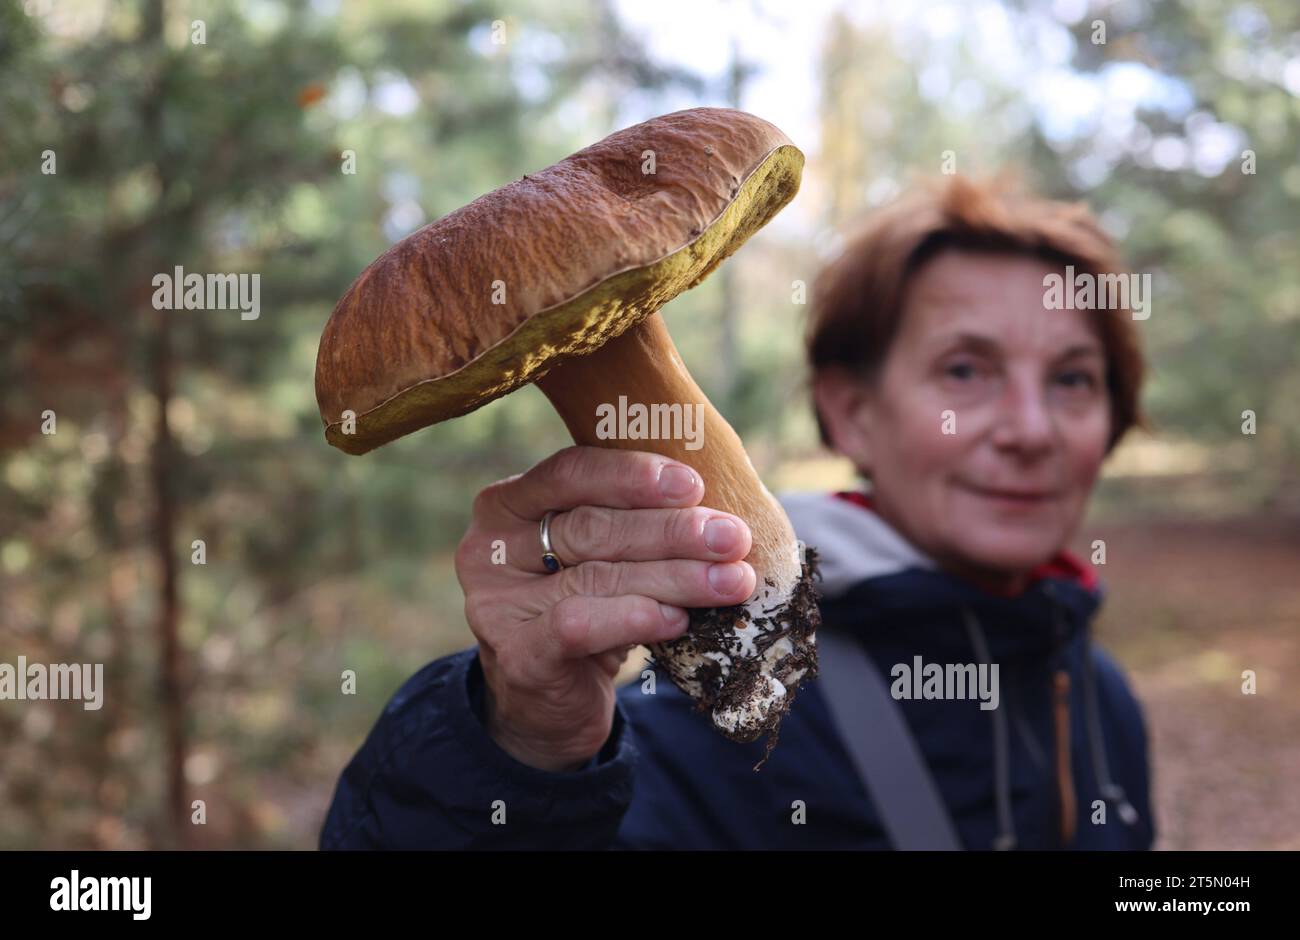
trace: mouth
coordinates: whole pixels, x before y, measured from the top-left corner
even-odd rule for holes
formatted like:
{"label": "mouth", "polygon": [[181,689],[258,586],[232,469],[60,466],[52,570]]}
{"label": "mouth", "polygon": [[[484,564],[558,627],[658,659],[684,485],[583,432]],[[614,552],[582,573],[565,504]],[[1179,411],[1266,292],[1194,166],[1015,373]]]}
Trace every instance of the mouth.
{"label": "mouth", "polygon": [[1003,505],[1030,507],[1044,505],[1055,500],[1058,496],[1057,492],[1048,490],[1032,489],[1006,489],[982,487],[968,485],[964,488],[977,495]]}

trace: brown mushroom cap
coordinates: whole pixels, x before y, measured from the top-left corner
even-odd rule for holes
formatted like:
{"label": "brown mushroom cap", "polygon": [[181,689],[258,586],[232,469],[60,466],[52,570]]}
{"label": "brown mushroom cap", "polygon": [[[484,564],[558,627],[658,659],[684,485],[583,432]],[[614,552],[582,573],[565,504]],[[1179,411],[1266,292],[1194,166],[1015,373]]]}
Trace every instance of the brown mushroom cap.
{"label": "brown mushroom cap", "polygon": [[[316,367],[316,393],[329,444],[358,455],[433,423],[465,414],[540,377],[565,357],[593,351],[705,277],[796,195],[804,156],[772,123],[732,109],[698,108],[665,115],[617,132],[549,167],[492,192],[401,240],[365,269],[337,304],[323,332]],[[355,433],[343,434],[344,411],[355,413]],[[653,155],[654,173],[643,172],[649,150]]]}

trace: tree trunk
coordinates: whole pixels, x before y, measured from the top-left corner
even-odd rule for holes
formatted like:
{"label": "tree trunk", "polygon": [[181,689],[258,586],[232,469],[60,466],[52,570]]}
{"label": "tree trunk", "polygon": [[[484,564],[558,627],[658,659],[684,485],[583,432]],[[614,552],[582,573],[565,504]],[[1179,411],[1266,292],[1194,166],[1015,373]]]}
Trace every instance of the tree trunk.
{"label": "tree trunk", "polygon": [[180,845],[186,845],[188,830],[184,770],[186,746],[184,728],[185,699],[179,638],[179,570],[175,549],[175,506],[174,483],[176,470],[173,441],[168,416],[168,405],[173,393],[173,358],[170,311],[160,310],[157,314],[157,328],[154,361],[154,395],[158,412],[152,463],[152,477],[156,510],[154,534],[160,574],[160,599],[158,629],[160,656],[160,700],[165,729],[166,767],[166,818],[171,840]]}

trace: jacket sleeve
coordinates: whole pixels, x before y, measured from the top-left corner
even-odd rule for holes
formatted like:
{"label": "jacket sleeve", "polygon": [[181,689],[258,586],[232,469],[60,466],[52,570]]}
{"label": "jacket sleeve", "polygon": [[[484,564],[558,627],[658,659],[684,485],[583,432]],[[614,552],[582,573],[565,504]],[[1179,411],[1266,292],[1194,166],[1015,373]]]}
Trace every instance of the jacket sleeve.
{"label": "jacket sleeve", "polygon": [[623,706],[617,705],[610,737],[598,755],[583,769],[572,772],[547,772],[516,761],[490,738],[482,721],[484,682],[477,646],[431,662],[408,680],[390,700],[362,747],[342,773],[321,833],[321,849],[602,849],[612,847],[623,816],[631,802],[636,750]]}

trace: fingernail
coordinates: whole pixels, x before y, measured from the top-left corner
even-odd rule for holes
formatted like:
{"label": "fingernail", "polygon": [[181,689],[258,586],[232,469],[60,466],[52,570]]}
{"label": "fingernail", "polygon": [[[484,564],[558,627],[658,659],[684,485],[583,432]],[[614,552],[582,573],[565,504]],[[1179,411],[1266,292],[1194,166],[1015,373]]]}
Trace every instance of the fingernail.
{"label": "fingernail", "polygon": [[707,522],[703,530],[704,538],[707,548],[712,552],[718,554],[725,554],[734,548],[739,540],[739,534],[736,526],[732,520],[723,518],[714,518]]}
{"label": "fingernail", "polygon": [[661,603],[659,605],[663,619],[667,624],[675,626],[681,623],[684,618],[685,611],[681,608]]}
{"label": "fingernail", "polygon": [[697,484],[697,477],[691,469],[683,465],[670,463],[662,466],[658,479],[659,486],[662,494],[669,499],[678,500],[684,499],[693,493]]}
{"label": "fingernail", "polygon": [[744,572],[739,564],[729,563],[709,566],[708,577],[711,588],[719,594],[728,595],[734,593],[741,583],[744,577]]}

